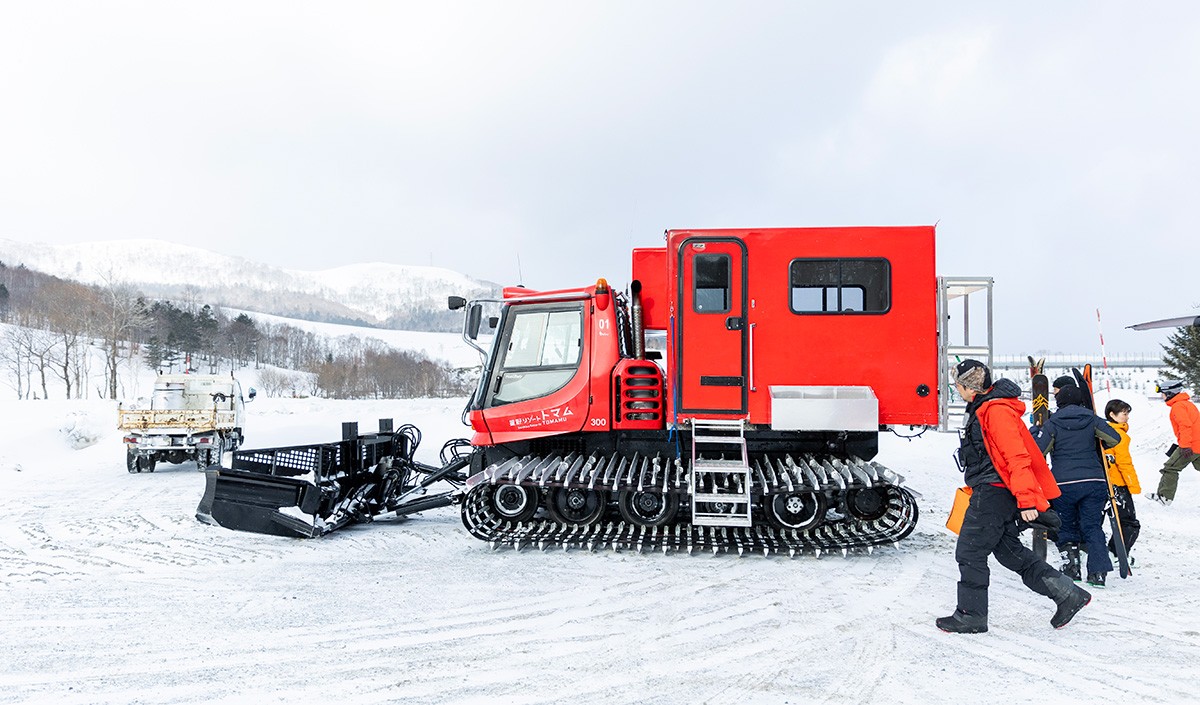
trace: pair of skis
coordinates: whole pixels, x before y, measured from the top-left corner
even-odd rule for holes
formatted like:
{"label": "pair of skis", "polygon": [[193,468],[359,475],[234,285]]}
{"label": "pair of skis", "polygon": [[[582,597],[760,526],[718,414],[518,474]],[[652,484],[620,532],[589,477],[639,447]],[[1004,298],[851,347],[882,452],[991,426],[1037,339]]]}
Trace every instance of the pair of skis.
{"label": "pair of skis", "polygon": [[[1112,484],[1109,478],[1109,457],[1106,452],[1101,441],[1097,439],[1097,447],[1104,470],[1105,479],[1111,508],[1110,520],[1114,546],[1118,561],[1119,573],[1121,578],[1126,578],[1131,575],[1131,571],[1123,533],[1118,514],[1118,506]],[[1091,364],[1085,364],[1082,371],[1077,368],[1072,368],[1072,373],[1084,394],[1085,405],[1095,413],[1096,412],[1093,394],[1092,373],[1092,368]]]}
{"label": "pair of skis", "polygon": [[[1032,413],[1031,418],[1033,425],[1040,427],[1044,425],[1049,416],[1049,382],[1047,377],[1044,373],[1045,358],[1036,359],[1028,355],[1032,395]],[[1047,532],[1045,528],[1034,527],[1032,535],[1032,550],[1040,559],[1045,560],[1047,556]]]}
{"label": "pair of skis", "polygon": [[[1109,461],[1101,442],[1097,439],[1097,447],[1103,467],[1111,508],[1110,520],[1114,547],[1117,555],[1120,578],[1127,578],[1131,573],[1124,537],[1118,514],[1118,507],[1114,491],[1108,475]],[[1049,383],[1044,371],[1045,358],[1038,359],[1028,356],[1030,368],[1032,397],[1032,423],[1039,427],[1044,425],[1049,416]],[[1092,379],[1092,368],[1090,364],[1086,364],[1083,369],[1072,368],[1072,373],[1084,395],[1085,405],[1095,413]],[[1032,541],[1032,549],[1040,558],[1045,559],[1047,554],[1047,537],[1045,529],[1035,528]]]}

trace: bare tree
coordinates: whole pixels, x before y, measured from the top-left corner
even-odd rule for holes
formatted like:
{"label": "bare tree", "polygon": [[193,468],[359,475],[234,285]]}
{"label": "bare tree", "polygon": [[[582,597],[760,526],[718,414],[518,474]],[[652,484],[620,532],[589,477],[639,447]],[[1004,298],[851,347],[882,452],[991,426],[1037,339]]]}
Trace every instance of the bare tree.
{"label": "bare tree", "polygon": [[6,327],[3,338],[3,343],[0,347],[0,363],[8,371],[10,376],[6,377],[6,383],[16,391],[18,400],[27,398],[31,384],[32,366],[27,352],[27,348],[22,339],[27,330],[17,326]]}
{"label": "bare tree", "polygon": [[[101,287],[97,313],[99,333],[105,348],[105,372],[108,395],[112,400],[118,398],[118,373],[122,351],[122,342],[132,340],[136,331],[147,325],[147,316],[136,289],[130,285],[117,282],[111,273],[103,277],[105,284]],[[133,355],[131,348],[127,354]]]}
{"label": "bare tree", "polygon": [[87,349],[92,316],[95,310],[96,295],[93,289],[70,282],[56,282],[44,288],[41,303],[45,310],[46,324],[57,342],[50,352],[50,365],[52,370],[65,386],[66,398],[83,397],[86,392],[86,381],[82,376],[87,367]]}
{"label": "bare tree", "polygon": [[267,397],[278,397],[289,396],[295,392],[299,382],[295,375],[289,372],[270,367],[265,367],[258,373],[258,389]]}
{"label": "bare tree", "polygon": [[[49,398],[47,372],[51,367],[53,359],[52,352],[56,344],[55,336],[46,330],[22,326],[15,329],[16,333],[12,340],[18,349],[17,356],[22,359],[28,367],[28,373],[31,377],[33,372],[37,372],[43,398]],[[33,382],[30,378],[25,385],[25,398],[36,395],[33,389]]]}

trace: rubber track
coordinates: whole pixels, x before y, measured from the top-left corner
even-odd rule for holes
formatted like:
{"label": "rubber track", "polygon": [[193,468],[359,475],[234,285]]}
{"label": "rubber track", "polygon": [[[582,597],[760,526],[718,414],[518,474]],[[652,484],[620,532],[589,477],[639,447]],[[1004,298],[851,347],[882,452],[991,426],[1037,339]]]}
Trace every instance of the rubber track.
{"label": "rubber track", "polygon": [[[901,478],[877,463],[812,456],[779,459],[753,458],[751,496],[821,490],[827,494],[872,486],[885,491],[888,506],[880,518],[871,521],[851,517],[825,522],[807,531],[780,530],[764,523],[745,528],[700,526],[688,523],[691,488],[687,486],[688,474],[679,461],[616,455],[610,456],[526,458],[513,459],[488,467],[462,501],[462,522],[471,534],[497,548],[508,546],[518,550],[524,546],[647,551],[692,551],[784,553],[788,554],[859,550],[896,543],[909,535],[917,523],[918,508],[913,494],[899,486]],[[679,516],[686,520],[660,527],[645,527],[622,521],[602,520],[589,526],[566,525],[546,517],[518,523],[505,520],[493,510],[491,495],[500,483],[542,488],[573,487],[614,491],[652,487],[681,494]]]}

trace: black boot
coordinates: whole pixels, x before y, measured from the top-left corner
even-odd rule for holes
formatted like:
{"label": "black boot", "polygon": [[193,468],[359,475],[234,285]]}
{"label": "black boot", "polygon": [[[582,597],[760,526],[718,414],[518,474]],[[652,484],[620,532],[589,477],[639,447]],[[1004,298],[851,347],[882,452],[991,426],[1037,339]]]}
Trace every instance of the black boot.
{"label": "black boot", "polygon": [[1071,542],[1060,545],[1060,556],[1063,562],[1061,568],[1061,572],[1076,582],[1082,579],[1080,551],[1080,544]]}
{"label": "black boot", "polygon": [[953,633],[982,633],[987,631],[986,617],[973,616],[957,609],[954,613],[947,617],[936,618],[935,624],[942,631]]}
{"label": "black boot", "polygon": [[1105,586],[1106,573],[1102,572],[1096,573],[1089,573],[1087,577],[1087,583],[1092,586],[1101,587]]}
{"label": "black boot", "polygon": [[1052,626],[1057,629],[1061,629],[1085,606],[1091,602],[1091,594],[1078,586],[1073,586],[1072,592],[1065,598],[1057,601],[1058,608],[1051,620]]}

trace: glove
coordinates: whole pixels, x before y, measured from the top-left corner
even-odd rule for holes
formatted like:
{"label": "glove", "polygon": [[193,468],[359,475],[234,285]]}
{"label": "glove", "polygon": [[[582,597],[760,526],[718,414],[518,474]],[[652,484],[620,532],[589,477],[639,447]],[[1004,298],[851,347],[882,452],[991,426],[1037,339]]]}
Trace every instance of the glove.
{"label": "glove", "polygon": [[1187,460],[1191,459],[1195,454],[1191,448],[1181,447],[1177,450],[1179,450],[1182,460]]}
{"label": "glove", "polygon": [[1056,531],[1060,529],[1062,524],[1061,518],[1052,508],[1045,511],[1040,511],[1036,519],[1032,521],[1026,521],[1018,516],[1018,531],[1022,531],[1027,528],[1038,528],[1052,531]]}

